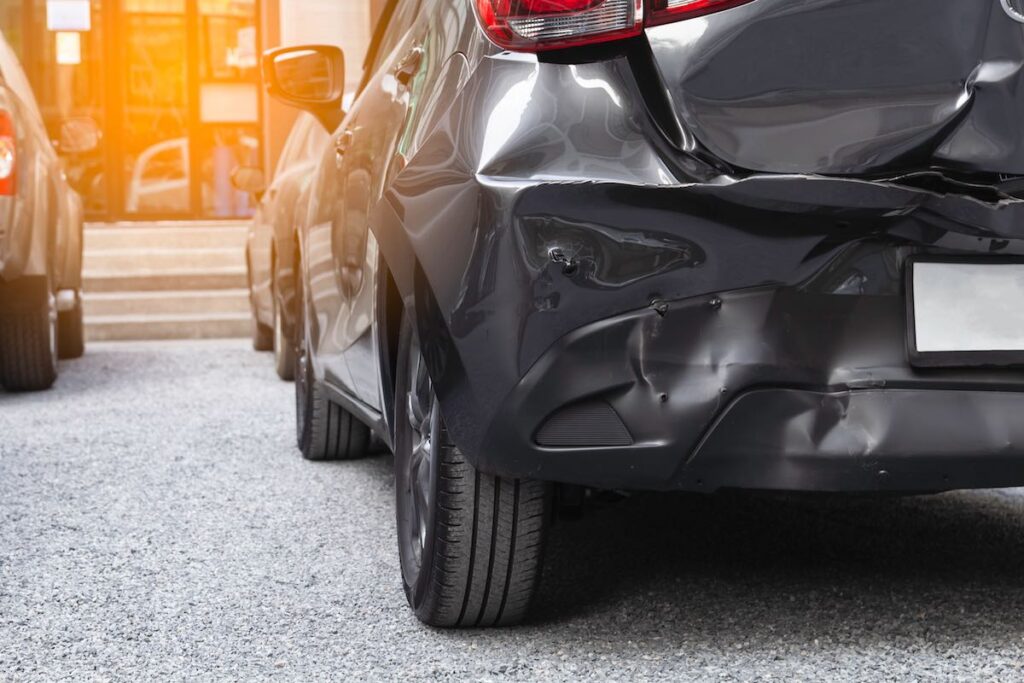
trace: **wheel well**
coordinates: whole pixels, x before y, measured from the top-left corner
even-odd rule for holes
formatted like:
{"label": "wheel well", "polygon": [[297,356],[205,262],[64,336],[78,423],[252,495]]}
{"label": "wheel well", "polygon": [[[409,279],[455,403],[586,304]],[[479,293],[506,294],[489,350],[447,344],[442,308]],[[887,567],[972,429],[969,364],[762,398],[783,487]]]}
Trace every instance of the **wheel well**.
{"label": "wheel well", "polygon": [[401,324],[404,313],[404,302],[389,268],[382,257],[378,257],[377,278],[377,315],[379,352],[381,359],[381,379],[382,399],[385,421],[388,426],[389,436],[393,443],[394,435],[393,421],[395,402],[395,381],[397,369]]}

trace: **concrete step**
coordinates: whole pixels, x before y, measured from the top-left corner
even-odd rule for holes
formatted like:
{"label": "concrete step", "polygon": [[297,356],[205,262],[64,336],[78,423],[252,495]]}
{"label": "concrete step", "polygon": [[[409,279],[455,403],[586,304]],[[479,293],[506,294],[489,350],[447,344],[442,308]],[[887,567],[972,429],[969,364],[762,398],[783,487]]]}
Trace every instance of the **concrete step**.
{"label": "concrete step", "polygon": [[143,273],[156,273],[186,269],[193,270],[206,270],[245,266],[245,254],[242,248],[147,248],[121,249],[97,249],[89,247],[84,254],[84,269],[91,271],[117,272],[122,274]]}
{"label": "concrete step", "polygon": [[96,316],[89,319],[86,324],[86,336],[89,341],[167,339],[238,338],[248,337],[251,333],[251,321],[248,313],[224,313],[203,315],[124,315]]}
{"label": "concrete step", "polygon": [[87,326],[94,317],[125,315],[184,315],[188,314],[197,315],[232,313],[248,313],[250,309],[247,289],[223,289],[219,290],[117,292],[94,292],[84,294],[84,307],[85,319]]}
{"label": "concrete step", "polygon": [[244,250],[249,222],[212,223],[140,223],[88,224],[85,229],[85,247],[87,251],[96,250],[170,249],[197,248],[203,249],[234,248]]}
{"label": "concrete step", "polygon": [[83,271],[84,287],[85,292],[181,291],[186,290],[242,289],[248,286],[246,268],[242,266],[211,269],[183,269],[159,272],[129,272],[88,270]]}

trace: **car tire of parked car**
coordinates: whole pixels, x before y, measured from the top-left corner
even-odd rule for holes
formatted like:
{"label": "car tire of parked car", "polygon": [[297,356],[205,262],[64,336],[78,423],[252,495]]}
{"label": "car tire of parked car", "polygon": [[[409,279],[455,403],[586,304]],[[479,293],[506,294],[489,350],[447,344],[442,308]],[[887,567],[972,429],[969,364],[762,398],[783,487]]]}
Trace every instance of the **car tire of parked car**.
{"label": "car tire of parked car", "polygon": [[259,322],[256,317],[255,311],[253,311],[252,326],[252,342],[254,350],[262,352],[273,350],[274,338],[273,329]]}
{"label": "car tire of parked car", "polygon": [[348,411],[331,400],[321,382],[316,379],[311,360],[311,347],[306,334],[305,305],[300,291],[298,296],[300,315],[296,325],[295,364],[296,413],[298,446],[304,458],[315,461],[354,459],[367,454],[371,431]]}
{"label": "car tire of parked car", "polygon": [[551,486],[543,482],[493,476],[474,469],[450,438],[417,340],[408,321],[403,321],[396,384],[395,446],[396,508],[400,560],[406,596],[417,617],[427,624],[442,627],[477,627],[515,624],[526,617],[540,577],[544,543],[551,510]]}
{"label": "car tire of parked car", "polygon": [[57,312],[55,299],[51,295],[42,303],[27,309],[3,314],[0,320],[0,382],[8,391],[35,391],[47,389],[53,384],[57,376],[58,345],[57,334]]}
{"label": "car tire of parked car", "polygon": [[246,252],[247,278],[248,283],[251,317],[251,331],[253,350],[262,352],[273,350],[274,337],[272,328],[260,322],[257,313],[257,308],[253,292],[252,277],[252,268],[248,252]]}
{"label": "car tire of parked car", "polygon": [[75,305],[71,310],[58,313],[57,323],[58,345],[58,356],[62,359],[73,359],[81,357],[85,350],[85,336],[81,293],[76,293],[76,300]]}
{"label": "car tire of parked car", "polygon": [[274,278],[272,289],[274,307],[273,346],[275,358],[275,368],[279,378],[285,381],[290,381],[294,380],[295,354],[295,349],[291,339],[293,335],[286,329],[283,312],[283,306],[277,280]]}

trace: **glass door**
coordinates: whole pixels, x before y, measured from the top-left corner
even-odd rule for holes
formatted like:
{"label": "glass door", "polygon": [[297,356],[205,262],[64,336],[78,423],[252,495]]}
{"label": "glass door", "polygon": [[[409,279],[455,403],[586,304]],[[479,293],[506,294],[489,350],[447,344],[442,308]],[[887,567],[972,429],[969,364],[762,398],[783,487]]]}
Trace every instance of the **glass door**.
{"label": "glass door", "polygon": [[234,189],[230,181],[231,170],[240,165],[260,166],[259,58],[255,0],[198,0],[199,57],[198,80],[198,121],[196,126],[195,145],[198,160],[196,174],[200,182],[197,198],[201,203],[203,216],[226,218],[249,216],[254,211],[249,194]]}
{"label": "glass door", "polygon": [[149,216],[180,217],[192,214],[189,130],[189,102],[187,84],[188,35],[185,0],[124,0],[122,22],[124,37],[124,78],[123,125],[120,131],[125,214],[131,217]]}
{"label": "glass door", "polygon": [[232,188],[230,174],[237,165],[259,165],[259,104],[256,0],[123,0],[122,23],[126,46],[122,141],[124,213],[130,218],[239,218],[253,215],[250,197]]}

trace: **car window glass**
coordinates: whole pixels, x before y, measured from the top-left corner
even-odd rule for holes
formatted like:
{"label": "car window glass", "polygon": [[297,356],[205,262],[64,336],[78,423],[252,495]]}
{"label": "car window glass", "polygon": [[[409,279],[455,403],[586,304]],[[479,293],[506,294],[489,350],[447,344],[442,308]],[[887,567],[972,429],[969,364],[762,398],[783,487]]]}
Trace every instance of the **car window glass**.
{"label": "car window glass", "polygon": [[309,114],[303,113],[296,121],[287,139],[275,170],[275,177],[283,172],[294,163],[296,159],[300,156],[304,148],[308,130],[309,129],[307,117],[311,118]]}
{"label": "car window glass", "polygon": [[421,0],[398,0],[393,13],[385,29],[366,75],[366,80],[376,74],[386,59],[409,31],[416,19],[420,8]]}

